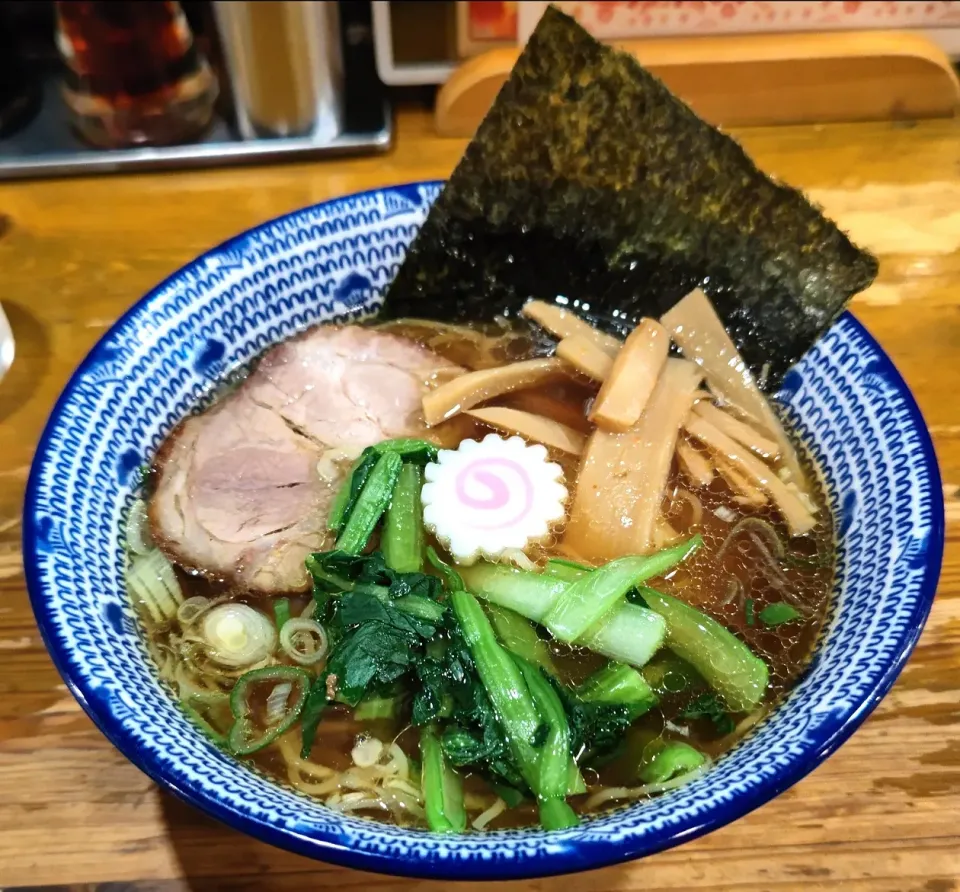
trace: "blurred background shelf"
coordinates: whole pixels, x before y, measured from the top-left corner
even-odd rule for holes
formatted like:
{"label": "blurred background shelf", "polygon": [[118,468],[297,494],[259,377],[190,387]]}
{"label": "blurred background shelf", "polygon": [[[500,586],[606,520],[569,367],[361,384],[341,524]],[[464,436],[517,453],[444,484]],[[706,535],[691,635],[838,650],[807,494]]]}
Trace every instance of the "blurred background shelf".
{"label": "blurred background shelf", "polygon": [[[931,38],[921,33],[884,31],[765,34],[654,38],[613,42],[633,55],[708,122],[721,127],[781,125],[952,117],[960,106],[960,84],[947,53]],[[457,137],[471,136],[512,69],[520,52],[517,47],[490,50],[463,63],[438,91],[435,116],[439,135]]]}
{"label": "blurred background shelf", "polygon": [[0,0],[0,180],[141,170],[207,167],[385,152],[392,146],[393,123],[387,89],[376,72],[369,2],[301,3],[124,2],[55,4],[46,0]]}
{"label": "blurred background shelf", "polygon": [[385,152],[391,147],[393,129],[390,103],[382,93],[374,100],[364,98],[358,108],[345,107],[345,128],[330,140],[311,137],[270,137],[248,140],[241,139],[222,116],[217,115],[200,141],[183,145],[121,149],[97,149],[84,144],[71,132],[66,109],[59,100],[57,82],[51,78],[44,83],[42,110],[24,129],[0,142],[0,181],[41,176],[75,175],[118,172],[128,170],[151,170],[232,165],[313,159],[367,152]]}

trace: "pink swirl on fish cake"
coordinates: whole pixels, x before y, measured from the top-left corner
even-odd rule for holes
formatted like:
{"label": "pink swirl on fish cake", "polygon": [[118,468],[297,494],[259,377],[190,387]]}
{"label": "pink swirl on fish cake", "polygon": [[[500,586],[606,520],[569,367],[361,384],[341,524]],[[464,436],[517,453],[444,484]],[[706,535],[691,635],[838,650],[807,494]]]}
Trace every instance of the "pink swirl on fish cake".
{"label": "pink swirl on fish cake", "polygon": [[[530,514],[533,506],[533,484],[529,472],[520,462],[505,458],[480,458],[465,465],[458,473],[456,479],[456,495],[460,502],[466,507],[476,511],[497,511],[509,507],[511,500],[511,484],[504,478],[503,471],[510,471],[523,488],[523,509],[504,520],[489,524],[474,523],[475,528],[491,530],[508,528],[520,522]],[[478,498],[467,492],[467,485],[471,480],[488,491],[489,496],[485,498]]]}

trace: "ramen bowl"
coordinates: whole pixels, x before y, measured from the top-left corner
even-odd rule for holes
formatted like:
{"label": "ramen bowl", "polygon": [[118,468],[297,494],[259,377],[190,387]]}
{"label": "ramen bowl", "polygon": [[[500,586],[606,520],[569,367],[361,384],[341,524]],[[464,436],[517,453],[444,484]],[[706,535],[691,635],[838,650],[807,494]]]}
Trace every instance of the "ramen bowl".
{"label": "ramen bowl", "polygon": [[24,558],[32,605],[47,648],[63,678],[94,722],[118,749],[159,784],[233,828],[302,855],[366,870],[433,878],[484,879],[541,876],[594,868],[651,854],[727,824],[782,792],[822,762],[856,729],[894,683],[921,631],[934,595],[942,556],[943,510],[936,458],[916,403],[889,359],[853,316],[844,315],[788,375],[776,399],[789,426],[820,469],[836,522],[838,565],[829,614],[809,668],[779,706],[703,776],[665,795],[587,819],[575,829],[553,832],[531,829],[473,833],[454,838],[343,815],[271,781],[217,749],[191,725],[158,680],[125,588],[121,520],[133,499],[140,469],[179,420],[209,392],[223,373],[254,358],[266,347],[313,323],[354,321],[373,312],[442,184],[426,182],[379,189],[323,203],[266,223],[219,246],[178,271],[124,314],[88,355],[66,386],[42,436],[28,485],[24,519]]}

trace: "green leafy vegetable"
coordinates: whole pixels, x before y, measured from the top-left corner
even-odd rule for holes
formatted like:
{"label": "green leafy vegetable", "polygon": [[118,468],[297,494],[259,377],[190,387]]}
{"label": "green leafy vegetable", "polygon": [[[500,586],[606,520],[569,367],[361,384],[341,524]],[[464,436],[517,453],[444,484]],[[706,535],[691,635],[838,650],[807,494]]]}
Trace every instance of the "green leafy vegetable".
{"label": "green leafy vegetable", "polygon": [[558,673],[553,662],[547,642],[539,636],[535,627],[531,622],[513,611],[490,604],[486,609],[499,639],[505,648],[515,655],[545,670],[554,676]]}
{"label": "green leafy vegetable", "polygon": [[[314,597],[326,620],[325,624],[332,646],[324,672],[313,684],[303,710],[302,729],[302,757],[309,757],[320,719],[329,701],[335,700],[355,706],[369,694],[405,677],[414,678],[431,665],[427,655],[427,647],[444,625],[448,610],[437,600],[443,592],[440,579],[421,573],[401,573],[388,567],[382,554],[357,555],[335,550],[309,556],[306,565],[314,580]],[[428,694],[419,692],[414,701],[414,713],[424,721],[432,719],[437,713],[423,708]]]}
{"label": "green leafy vegetable", "polygon": [[354,591],[343,596],[337,618],[339,623],[347,630],[329,656],[325,674],[335,679],[336,699],[350,705],[358,704],[371,684],[386,684],[400,678],[423,654],[425,641],[433,637],[436,627],[368,593]]}
{"label": "green leafy vegetable", "polygon": [[539,786],[539,756],[533,742],[541,724],[541,718],[520,670],[509,653],[499,645],[489,621],[475,598],[465,591],[454,591],[450,597],[464,640],[469,648],[474,664],[509,744],[517,766],[528,787],[537,793]]}
{"label": "green leafy vegetable", "polygon": [[724,736],[735,731],[735,722],[717,695],[713,692],[705,692],[693,700],[681,713],[681,717],[689,720],[708,719],[713,723],[718,734]]}
{"label": "green leafy vegetable", "polygon": [[458,774],[446,762],[443,749],[434,728],[429,726],[421,729],[420,748],[422,762],[421,787],[425,805],[425,811],[429,828],[436,832],[462,832],[466,829],[467,817],[463,796],[462,782]]}
{"label": "green leafy vegetable", "polygon": [[627,706],[635,718],[642,715],[657,704],[658,698],[642,674],[632,667],[624,664],[610,663],[591,676],[574,691],[579,700],[585,703],[598,703]]}
{"label": "green leafy vegetable", "polygon": [[645,557],[629,556],[612,561],[573,582],[562,591],[543,618],[543,623],[555,637],[568,643],[573,643],[615,606],[622,602],[627,593],[649,579],[661,575],[674,565],[684,560],[703,543],[698,534],[686,542]]}
{"label": "green leafy vegetable", "polygon": [[313,681],[301,713],[301,758],[308,759],[312,750],[318,727],[328,703],[327,694],[327,675],[325,672]]}
{"label": "green leafy vegetable", "polygon": [[313,577],[315,597],[318,587],[321,591],[338,593],[351,590],[358,584],[367,584],[387,588],[390,598],[398,598],[412,594],[436,600],[442,590],[441,581],[435,577],[422,573],[397,572],[388,566],[382,553],[376,552],[366,555],[358,555],[335,550],[311,555],[306,560],[307,569]]}
{"label": "green leafy vegetable", "polygon": [[400,456],[403,461],[421,465],[436,461],[438,449],[435,444],[421,439],[409,438],[399,438],[380,442],[371,447],[374,452],[381,455],[389,452]]}
{"label": "green leafy vegetable", "polygon": [[442,560],[432,546],[428,546],[427,551],[427,558],[430,563],[441,575],[448,590],[452,592],[465,589],[464,582],[462,576],[448,564]]}
{"label": "green leafy vegetable", "polygon": [[542,799],[563,799],[569,794],[571,784],[576,788],[583,785],[571,756],[572,748],[570,724],[562,702],[556,690],[543,674],[542,670],[519,657],[514,656],[540,715],[546,727],[542,742],[535,741],[535,746],[540,750],[539,765],[538,796]]}
{"label": "green leafy vegetable", "polygon": [[367,694],[354,711],[354,718],[358,721],[394,720],[398,717],[403,707],[404,697],[399,691],[387,694]]}
{"label": "green leafy vegetable", "polygon": [[273,605],[273,609],[275,620],[275,624],[278,631],[281,631],[286,622],[291,618],[290,603],[288,598],[281,598],[274,601]]}
{"label": "green leafy vegetable", "polygon": [[768,626],[774,626],[794,621],[803,617],[797,609],[790,605],[782,602],[778,602],[766,606],[760,611],[759,616],[760,621]]}
{"label": "green leafy vegetable", "polygon": [[352,512],[355,504],[365,483],[377,461],[379,455],[371,448],[366,448],[354,463],[348,476],[338,492],[330,511],[327,527],[330,532],[339,533]]}
{"label": "green leafy vegetable", "polygon": [[656,741],[654,746],[645,751],[639,774],[642,781],[647,784],[662,783],[701,767],[706,763],[706,755],[685,743],[677,741],[664,742]]}
{"label": "green leafy vegetable", "polygon": [[571,728],[571,748],[580,765],[595,767],[615,757],[623,745],[626,733],[635,720],[657,704],[657,698],[643,677],[631,667],[613,663],[601,669],[572,691],[558,685],[557,688],[569,717]]}
{"label": "green leafy vegetable", "polygon": [[686,661],[667,649],[662,649],[655,658],[642,669],[642,674],[658,697],[663,698],[705,689],[707,685],[702,676]]}
{"label": "green leafy vegetable", "polygon": [[576,562],[557,558],[551,558],[547,562],[544,572],[545,575],[552,576],[569,582],[573,582],[581,578],[588,573],[592,571],[593,568],[587,566]]}
{"label": "green leafy vegetable", "polygon": [[421,499],[422,479],[422,469],[415,464],[405,463],[402,468],[389,506],[387,510],[381,540],[381,548],[386,564],[394,570],[401,572],[418,572],[422,569],[424,550],[424,534]]}
{"label": "green leafy vegetable", "polygon": [[751,627],[755,625],[755,621],[756,617],[755,612],[755,601],[751,597],[745,600],[744,606],[745,620],[747,625]]}
{"label": "green leafy vegetable", "polygon": [[399,454],[387,452],[379,455],[342,527],[336,544],[337,550],[353,553],[359,553],[365,548],[377,524],[389,505],[403,464]]}
{"label": "green leafy vegetable", "polygon": [[666,645],[695,668],[733,711],[746,711],[758,705],[766,690],[768,681],[768,667],[736,636],[713,618],[677,599],[651,588],[644,588],[639,592],[645,603],[664,618],[667,625]]}
{"label": "green leafy vegetable", "polygon": [[[569,583],[556,577],[485,562],[461,569],[461,576],[471,592],[490,602],[515,611],[534,622],[541,622]],[[666,624],[658,614],[646,608],[628,603],[620,603],[614,607],[576,643],[611,659],[640,667],[647,663],[665,640]]]}
{"label": "green leafy vegetable", "polygon": [[561,830],[578,826],[580,821],[577,815],[564,799],[546,799],[539,802],[539,813],[541,825],[545,830]]}

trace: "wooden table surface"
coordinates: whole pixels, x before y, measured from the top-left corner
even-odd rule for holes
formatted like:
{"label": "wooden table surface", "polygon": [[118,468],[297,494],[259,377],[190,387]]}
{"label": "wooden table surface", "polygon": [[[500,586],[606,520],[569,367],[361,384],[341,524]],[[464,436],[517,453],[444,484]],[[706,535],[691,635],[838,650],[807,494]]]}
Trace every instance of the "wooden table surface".
{"label": "wooden table surface", "polygon": [[[0,386],[0,887],[87,890],[313,889],[440,890],[441,884],[384,878],[308,861],[232,832],[160,790],[107,744],[68,693],[42,647],[28,604],[19,548],[22,497],[31,457],[46,417],[71,371],[117,316],[150,287],[200,252],[237,232],[278,214],[353,190],[449,174],[464,142],[434,138],[427,115],[413,110],[401,114],[396,150],[384,157],[274,167],[39,182],[0,186],[0,297],[17,337],[17,361]],[[564,879],[500,885],[528,892],[561,883],[570,892],[613,890],[826,889],[947,891],[960,888],[960,122],[757,129],[737,134],[761,167],[810,192],[859,241],[883,256],[878,283],[854,300],[853,310],[889,353],[917,397],[937,446],[947,505],[947,547],[939,593],[921,643],[890,695],[841,751],[795,787],[737,823],[704,838],[641,862]]]}

